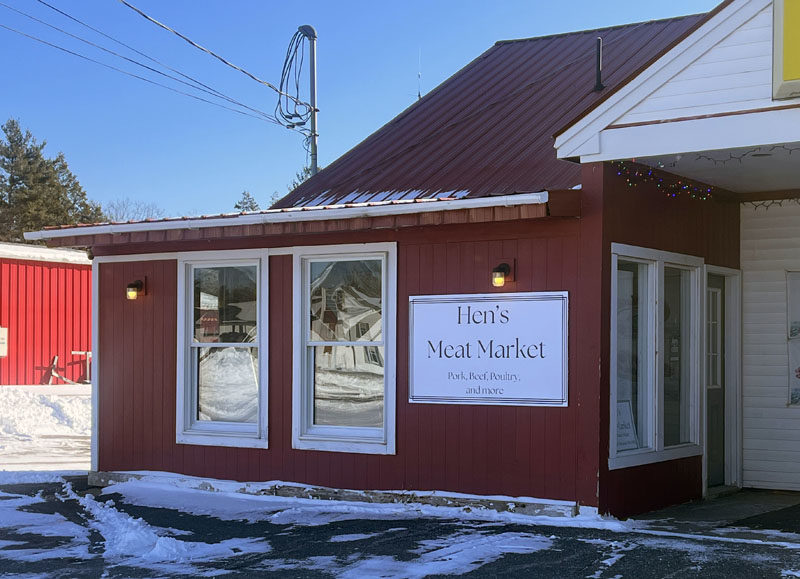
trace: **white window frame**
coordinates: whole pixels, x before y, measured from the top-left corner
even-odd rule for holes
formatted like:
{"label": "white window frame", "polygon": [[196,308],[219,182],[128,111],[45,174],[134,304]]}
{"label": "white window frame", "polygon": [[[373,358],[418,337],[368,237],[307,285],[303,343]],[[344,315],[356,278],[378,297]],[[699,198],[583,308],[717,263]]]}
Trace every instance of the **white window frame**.
{"label": "white window frame", "polygon": [[[177,357],[176,442],[182,444],[255,448],[268,448],[268,442],[268,306],[269,302],[268,285],[268,251],[263,250],[238,250],[211,252],[198,252],[178,258],[177,297],[178,306]],[[193,303],[193,272],[195,268],[243,266],[254,265],[258,267],[257,298],[258,302],[257,340],[251,345],[258,348],[259,409],[257,424],[248,424],[194,420],[197,396],[190,342],[193,335],[192,313]],[[208,347],[217,347],[217,343],[209,342]]]}
{"label": "white window frame", "polygon": [[[616,243],[612,243],[611,276],[611,301],[610,396],[610,429],[608,466],[610,470],[694,456],[703,455],[703,435],[701,429],[701,390],[704,349],[701,339],[703,335],[703,322],[704,260],[698,257]],[[650,346],[647,358],[647,382],[645,386],[648,398],[648,426],[644,448],[622,451],[617,450],[617,421],[616,417],[617,397],[617,269],[619,260],[648,264],[648,319],[647,334],[643,337]],[[689,373],[690,377],[689,426],[690,442],[670,447],[664,447],[663,307],[664,297],[664,266],[691,271],[690,320]]]}
{"label": "white window frame", "polygon": [[[294,300],[292,442],[294,449],[374,454],[395,454],[396,426],[396,375],[397,283],[396,276],[397,266],[396,243],[370,243],[323,246],[299,247],[293,248],[293,290]],[[384,361],[384,424],[382,429],[335,426],[319,426],[313,424],[313,386],[309,379],[309,370],[307,366],[308,294],[309,260],[353,260],[379,258],[383,260],[383,297],[382,310]],[[343,341],[342,345],[352,344]]]}

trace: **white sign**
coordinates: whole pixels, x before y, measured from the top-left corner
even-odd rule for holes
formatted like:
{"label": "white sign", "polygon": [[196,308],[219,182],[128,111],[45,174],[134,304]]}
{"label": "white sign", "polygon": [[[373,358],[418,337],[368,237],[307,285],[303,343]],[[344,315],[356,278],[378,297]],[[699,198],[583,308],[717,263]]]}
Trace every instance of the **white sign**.
{"label": "white sign", "polygon": [[631,450],[639,448],[639,444],[638,437],[633,415],[631,402],[628,400],[617,402],[617,451]]}
{"label": "white sign", "polygon": [[8,353],[8,328],[0,327],[0,357],[7,357]]}
{"label": "white sign", "polygon": [[567,406],[567,388],[568,349],[567,345],[568,293],[564,292],[533,293],[418,296],[410,296],[410,363],[409,402],[426,403],[543,406]]}

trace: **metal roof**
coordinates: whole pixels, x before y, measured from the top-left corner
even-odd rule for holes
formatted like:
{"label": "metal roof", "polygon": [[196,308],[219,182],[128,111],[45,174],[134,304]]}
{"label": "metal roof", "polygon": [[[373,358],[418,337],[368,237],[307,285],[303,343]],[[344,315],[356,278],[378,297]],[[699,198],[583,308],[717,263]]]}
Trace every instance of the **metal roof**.
{"label": "metal roof", "polygon": [[[704,14],[523,40],[501,41],[326,168],[273,205],[279,208],[446,197],[469,198],[571,188],[580,184],[580,165],[556,158],[553,135],[567,123],[589,109],[697,27],[708,15]],[[598,35],[604,39],[603,81],[607,89],[595,93],[595,45]]]}
{"label": "metal roof", "polygon": [[185,217],[150,219],[138,221],[49,226],[40,231],[24,233],[26,240],[51,240],[79,235],[84,236],[184,229],[205,229],[229,226],[239,226],[295,222],[339,220],[352,220],[365,217],[376,217],[502,207],[516,207],[522,205],[542,205],[548,203],[549,194],[545,191],[530,194],[464,200],[454,197],[377,201],[320,206],[312,206],[265,210],[261,211]]}

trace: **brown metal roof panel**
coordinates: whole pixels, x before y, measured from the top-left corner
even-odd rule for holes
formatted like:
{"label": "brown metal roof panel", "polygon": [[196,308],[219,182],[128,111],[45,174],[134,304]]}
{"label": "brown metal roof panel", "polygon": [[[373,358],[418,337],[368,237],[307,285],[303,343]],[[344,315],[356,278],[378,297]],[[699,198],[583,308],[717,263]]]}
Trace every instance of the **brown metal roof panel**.
{"label": "brown metal roof panel", "polygon": [[[430,198],[439,196],[472,197],[572,187],[579,183],[579,166],[556,158],[552,135],[567,122],[591,106],[698,24],[705,16],[699,15],[590,31],[498,43],[417,102],[276,204],[277,208],[392,199]],[[608,88],[601,93],[594,92],[594,39],[599,35],[604,38],[604,81]]]}

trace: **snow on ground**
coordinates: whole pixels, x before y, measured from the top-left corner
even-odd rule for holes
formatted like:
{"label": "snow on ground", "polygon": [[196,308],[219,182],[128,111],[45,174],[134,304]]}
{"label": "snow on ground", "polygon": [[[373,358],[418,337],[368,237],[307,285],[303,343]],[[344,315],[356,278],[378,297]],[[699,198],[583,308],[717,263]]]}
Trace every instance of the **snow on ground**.
{"label": "snow on ground", "polygon": [[[247,495],[185,487],[178,476],[168,481],[132,480],[107,487],[101,497],[75,492],[70,482],[47,486],[31,497],[12,487],[0,492],[0,559],[0,575],[13,564],[25,571],[29,565],[50,564],[54,570],[69,560],[72,569],[101,569],[123,574],[136,567],[149,576],[212,576],[236,569],[250,573],[323,573],[338,578],[383,577],[421,578],[430,575],[462,575],[509,557],[506,569],[542,569],[564,560],[587,577],[629,576],[632,569],[646,570],[653,559],[676,562],[670,569],[695,573],[716,565],[743,565],[761,577],[763,569],[773,569],[787,577],[798,576],[793,564],[800,544],[673,533],[591,516],[568,518],[532,516],[476,509],[407,504],[380,504]],[[553,525],[576,527],[554,536]],[[541,551],[540,567],[516,567],[531,564]],[[30,472],[28,478],[48,478]],[[533,554],[534,559],[510,558]],[[396,520],[402,525],[382,522]]]}
{"label": "snow on ground", "polygon": [[513,523],[600,529],[623,532],[631,530],[634,523],[596,515],[582,515],[574,517],[531,516],[487,509],[435,506],[416,503],[373,503],[350,501],[340,501],[245,494],[234,491],[242,484],[225,481],[214,481],[218,490],[208,491],[191,489],[191,479],[159,473],[112,485],[106,488],[106,492],[121,494],[130,504],[172,509],[188,514],[209,516],[229,521],[240,520],[252,523],[266,521],[275,524],[310,526],[326,525],[335,522],[360,519],[381,520],[396,520],[421,517],[489,522]]}
{"label": "snow on ground", "polygon": [[172,573],[181,572],[192,574],[202,574],[193,564],[252,553],[264,553],[270,550],[269,544],[261,538],[230,539],[211,544],[198,541],[186,541],[173,537],[163,535],[170,531],[152,526],[140,518],[135,518],[116,509],[113,501],[98,502],[91,495],[79,496],[72,489],[68,482],[65,486],[65,498],[76,500],[90,516],[88,526],[102,535],[105,543],[103,554],[104,559],[124,565],[154,569]]}
{"label": "snow on ground", "polygon": [[0,386],[0,471],[39,470],[88,470],[90,466],[91,418],[91,391],[88,385],[73,386]]}
{"label": "snow on ground", "polygon": [[419,557],[411,560],[402,560],[389,556],[354,557],[352,561],[343,563],[332,557],[311,557],[302,561],[281,559],[268,560],[263,566],[266,571],[284,571],[301,569],[328,572],[340,579],[360,579],[364,577],[399,578],[415,579],[435,575],[459,575],[467,573],[499,559],[508,554],[528,554],[551,548],[552,539],[531,533],[510,532],[497,534],[486,534],[482,532],[473,531],[460,533],[439,539],[420,541],[418,547],[411,552]]}

